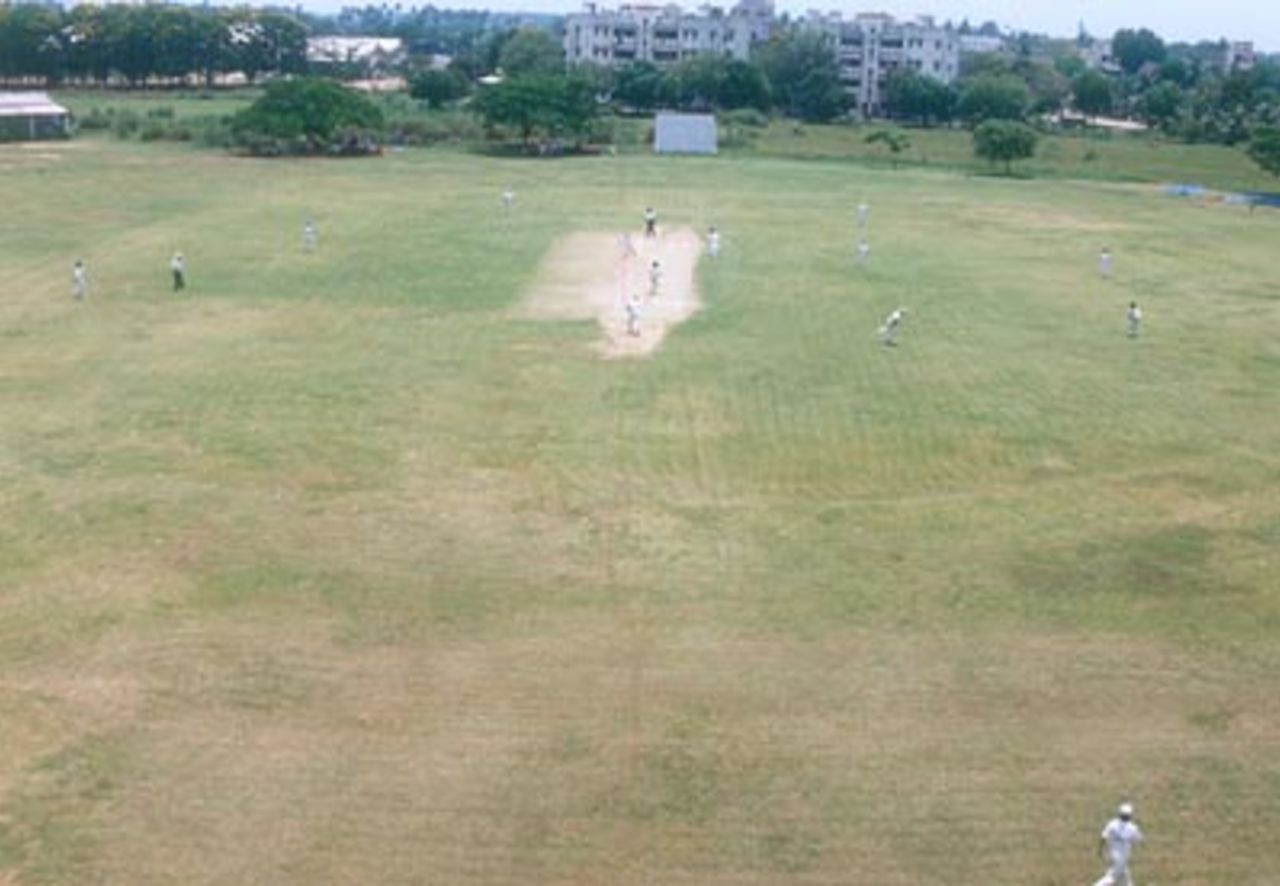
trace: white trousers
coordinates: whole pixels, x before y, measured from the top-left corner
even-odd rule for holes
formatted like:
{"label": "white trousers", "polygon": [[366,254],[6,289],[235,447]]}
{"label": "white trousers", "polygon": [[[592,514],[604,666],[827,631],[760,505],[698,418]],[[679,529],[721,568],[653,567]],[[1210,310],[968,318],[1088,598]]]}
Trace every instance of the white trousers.
{"label": "white trousers", "polygon": [[1119,865],[1113,864],[1103,877],[1096,882],[1093,886],[1135,886],[1135,883],[1126,865]]}

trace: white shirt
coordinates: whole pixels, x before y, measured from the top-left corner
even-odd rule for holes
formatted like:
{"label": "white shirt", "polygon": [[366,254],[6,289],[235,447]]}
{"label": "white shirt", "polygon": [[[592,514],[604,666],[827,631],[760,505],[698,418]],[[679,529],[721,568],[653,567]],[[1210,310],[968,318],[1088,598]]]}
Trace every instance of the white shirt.
{"label": "white shirt", "polygon": [[1142,841],[1143,837],[1139,829],[1135,823],[1115,818],[1108,822],[1101,833],[1101,837],[1106,843],[1108,856],[1114,865],[1126,866],[1133,845]]}
{"label": "white shirt", "polygon": [[716,231],[708,235],[708,248],[711,253],[714,254],[718,252],[720,247],[720,236]]}
{"label": "white shirt", "polygon": [[73,266],[73,282],[82,286],[86,281],[87,277],[87,271],[85,266],[81,265]]}
{"label": "white shirt", "polygon": [[865,222],[867,218],[869,210],[869,206],[866,204],[860,204],[857,208],[857,214],[859,222]]}
{"label": "white shirt", "polygon": [[885,326],[888,328],[893,328],[899,325],[903,319],[904,313],[899,309],[895,309],[888,317],[885,322]]}
{"label": "white shirt", "polygon": [[179,255],[175,255],[171,260],[171,270],[176,271],[183,271],[185,264],[183,257]]}
{"label": "white shirt", "polygon": [[1133,322],[1141,321],[1142,315],[1141,309],[1135,306],[1130,308],[1127,313],[1128,319]]}

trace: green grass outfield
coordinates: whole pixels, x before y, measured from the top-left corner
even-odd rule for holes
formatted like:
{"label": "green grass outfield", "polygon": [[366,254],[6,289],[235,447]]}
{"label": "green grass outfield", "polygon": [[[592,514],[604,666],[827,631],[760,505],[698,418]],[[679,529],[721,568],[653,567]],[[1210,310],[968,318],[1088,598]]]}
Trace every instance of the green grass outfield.
{"label": "green grass outfield", "polygon": [[[1133,799],[1148,837],[1135,870],[1145,883],[1276,883],[1280,819],[1280,307],[1275,272],[1280,214],[1171,200],[1152,185],[1013,180],[774,158],[517,161],[421,150],[367,161],[261,162],[167,146],[89,140],[0,150],[6,204],[0,252],[0,884],[64,884],[1079,884],[1097,879],[1096,834],[1119,799]],[[720,226],[725,254],[697,270],[705,308],[650,360],[604,362],[593,355],[594,326],[518,320],[511,310],[555,238],[573,230],[636,228],[647,203],[670,225]],[[871,266],[853,267],[853,206],[871,203]],[[911,311],[899,349],[876,346],[875,326],[897,304]],[[70,265],[80,255],[90,264],[90,300],[71,302]],[[1140,341],[1124,337],[1124,306],[1136,297],[1148,318]],[[187,254],[190,289],[168,292],[167,257]],[[1093,260],[1104,243],[1117,255],[1115,280],[1098,281]],[[320,225],[318,254],[298,250],[305,215]],[[519,195],[513,219],[499,219],[497,194],[510,183]]]}

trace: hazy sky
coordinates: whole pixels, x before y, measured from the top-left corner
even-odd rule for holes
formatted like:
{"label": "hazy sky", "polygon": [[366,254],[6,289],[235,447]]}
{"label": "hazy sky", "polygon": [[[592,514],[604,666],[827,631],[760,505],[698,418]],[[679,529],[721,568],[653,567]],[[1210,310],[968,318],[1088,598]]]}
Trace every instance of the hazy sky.
{"label": "hazy sky", "polygon": [[[1225,39],[1252,40],[1260,51],[1280,52],[1280,3],[1275,0],[888,0],[809,2],[805,0],[775,0],[779,9],[799,14],[810,8],[825,10],[837,9],[848,15],[856,12],[885,11],[903,19],[929,13],[940,21],[968,19],[975,25],[989,19],[1018,30],[1029,30],[1061,36],[1075,35],[1078,22],[1082,20],[1091,34],[1109,35],[1119,28],[1147,26],[1167,40]],[[561,13],[581,10],[582,0],[434,0],[436,6],[459,8],[485,8],[508,11],[540,11]],[[306,7],[329,11],[344,5],[361,5],[382,0],[301,0]],[[680,4],[688,8],[699,6],[704,0],[684,0]],[[602,6],[618,6],[622,0],[600,0]],[[717,5],[732,6],[732,0],[713,0]],[[427,0],[401,0],[407,6]]]}

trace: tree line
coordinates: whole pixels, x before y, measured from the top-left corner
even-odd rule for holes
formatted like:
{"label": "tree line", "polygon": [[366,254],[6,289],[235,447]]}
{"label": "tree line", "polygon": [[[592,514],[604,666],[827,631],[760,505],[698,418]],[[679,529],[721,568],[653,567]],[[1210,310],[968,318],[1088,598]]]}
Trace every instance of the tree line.
{"label": "tree line", "polygon": [[127,84],[131,86],[184,83],[195,77],[210,84],[223,75],[239,71],[251,82],[265,75],[305,72],[307,27],[293,15],[269,10],[200,8],[171,5],[81,5],[68,10],[55,6],[23,4],[0,7],[0,81],[6,85]]}

